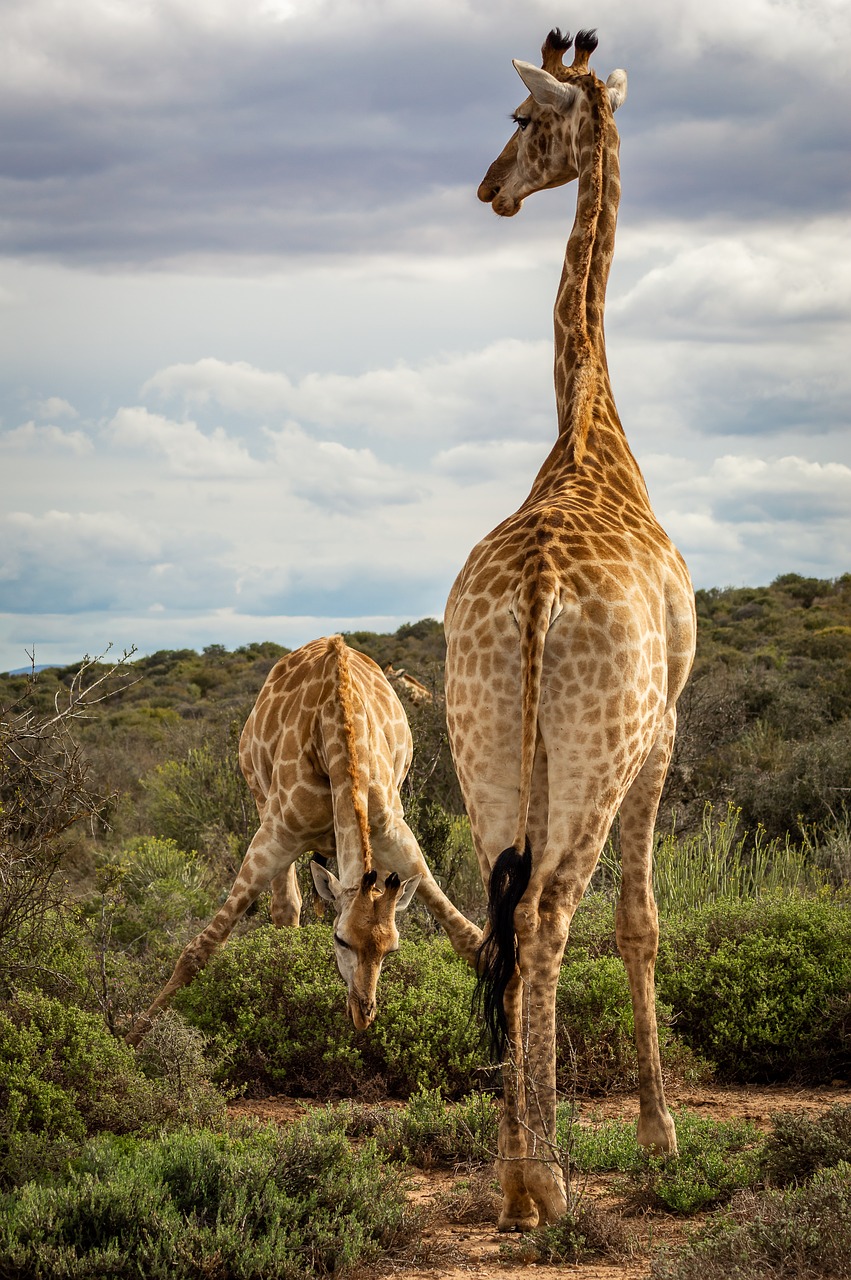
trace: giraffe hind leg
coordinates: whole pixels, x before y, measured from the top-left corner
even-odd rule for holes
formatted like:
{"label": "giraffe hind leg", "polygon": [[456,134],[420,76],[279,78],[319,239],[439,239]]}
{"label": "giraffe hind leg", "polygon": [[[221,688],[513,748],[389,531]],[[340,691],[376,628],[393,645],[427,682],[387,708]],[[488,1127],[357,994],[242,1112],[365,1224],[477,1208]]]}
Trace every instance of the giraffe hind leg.
{"label": "giraffe hind leg", "polygon": [[662,1153],[676,1154],[677,1146],[674,1125],[665,1101],[655,1006],[655,965],[658,943],[658,914],[653,892],[652,863],[654,824],[674,741],[675,711],[671,707],[649,756],[624,800],[620,810],[620,836],[622,867],[622,880],[616,915],[617,944],[628,974],[632,998],[639,1069],[639,1091],[640,1107],[637,1136],[639,1144]]}

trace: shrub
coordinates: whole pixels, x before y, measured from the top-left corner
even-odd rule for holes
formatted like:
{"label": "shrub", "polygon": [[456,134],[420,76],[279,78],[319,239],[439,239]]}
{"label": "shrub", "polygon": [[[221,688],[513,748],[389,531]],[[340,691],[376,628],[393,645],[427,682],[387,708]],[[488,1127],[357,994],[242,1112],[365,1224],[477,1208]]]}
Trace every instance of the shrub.
{"label": "shrub", "polygon": [[676,1253],[666,1252],[652,1261],[652,1280],[762,1280],[769,1276],[774,1280],[818,1280],[847,1280],[851,1275],[851,1166],[846,1164],[817,1174],[810,1183],[791,1191],[765,1193],[741,1192],[730,1210],[715,1218],[699,1236]]}
{"label": "shrub", "polygon": [[235,874],[258,824],[256,807],[239,768],[238,759],[239,725],[233,724],[226,738],[191,748],[183,760],[167,760],[144,778],[142,784],[147,795],[148,818],[154,831],[185,849],[198,849],[214,857],[229,877]]}
{"label": "shrub", "polygon": [[655,1157],[637,1145],[635,1123],[617,1119],[595,1124],[577,1125],[569,1107],[559,1107],[558,1140],[568,1152],[571,1167],[586,1172],[616,1171],[628,1174],[634,1197],[644,1207],[661,1208],[680,1213],[691,1213],[728,1198],[740,1188],[750,1186],[761,1180],[763,1143],[761,1134],[754,1126],[742,1121],[719,1122],[684,1111],[674,1114],[679,1149],[677,1156]]}
{"label": "shrub", "polygon": [[677,1033],[694,1051],[711,1060],[726,1079],[752,1082],[790,1078],[825,1080],[851,1072],[851,906],[824,895],[818,898],[774,898],[714,904],[683,918],[669,920],[662,936],[657,974],[660,995],[674,1010]]}
{"label": "shrub", "polygon": [[403,942],[397,955],[386,963],[380,987],[378,1018],[368,1032],[368,1042],[377,1068],[384,1075],[390,1088],[406,1094],[418,1090],[438,1088],[448,1096],[457,1096],[473,1087],[475,1068],[482,1064],[481,1032],[470,1013],[475,978],[472,970],[457,957],[448,943],[440,940],[418,945]]}
{"label": "shrub", "polygon": [[266,926],[229,941],[190,985],[177,994],[174,1006],[207,1037],[210,1051],[216,1063],[214,1078],[233,1084],[249,1084],[256,1089],[282,1089],[321,1096],[349,1090],[367,1074],[362,1053],[363,1042],[346,1016],[344,989],[335,968],[330,928],[319,923],[295,930]]}
{"label": "shrub", "polygon": [[446,1104],[438,1090],[425,1090],[412,1096],[406,1107],[390,1111],[382,1110],[374,1131],[379,1148],[391,1158],[403,1160],[425,1168],[440,1164],[472,1164],[490,1162],[496,1156],[499,1110],[496,1101],[489,1095],[473,1095],[455,1104]]}
{"label": "shrub", "polygon": [[332,1275],[368,1261],[396,1244],[409,1217],[399,1173],[380,1163],[371,1145],[355,1153],[341,1133],[305,1122],[282,1133],[272,1126],[235,1135],[183,1130],[157,1142],[98,1138],[90,1144],[66,1181],[48,1186],[28,1184],[15,1196],[0,1200],[0,1272],[10,1280],[49,1275],[55,1280],[73,1280],[85,1276],[224,1277],[234,1280],[295,1280],[307,1274]]}
{"label": "shrub", "polygon": [[[634,1087],[638,1077],[637,1055],[634,1038],[634,1023],[629,984],[624,965],[618,956],[602,954],[593,959],[573,958],[569,951],[560,973],[556,999],[556,1041],[558,1085],[563,1092],[598,1092]],[[671,1010],[657,1001],[660,1046],[668,1068],[693,1079],[705,1074],[705,1066],[684,1046],[678,1042],[671,1029]]]}
{"label": "shrub", "polygon": [[194,851],[186,854],[171,838],[146,837],[134,842],[118,854],[110,854],[101,860],[99,871],[100,892],[90,895],[82,904],[83,913],[91,920],[105,919],[107,937],[100,940],[113,948],[118,947],[128,954],[171,952],[194,934],[200,921],[208,919],[215,910],[210,871]]}
{"label": "shrub", "polygon": [[638,1203],[682,1214],[689,1214],[729,1199],[737,1190],[752,1186],[761,1180],[762,1135],[754,1126],[744,1121],[716,1121],[685,1112],[675,1115],[678,1144],[678,1156],[655,1156],[637,1147],[629,1174]]}
{"label": "shrub", "polygon": [[501,1246],[500,1253],[505,1260],[525,1263],[568,1264],[574,1265],[593,1257],[629,1257],[635,1250],[634,1235],[625,1226],[619,1215],[604,1208],[576,1197],[568,1211],[554,1224],[539,1227],[526,1234],[520,1243],[508,1243]]}
{"label": "shrub", "polygon": [[801,1110],[773,1116],[773,1130],[766,1139],[763,1160],[766,1176],[772,1182],[782,1184],[805,1180],[822,1168],[831,1167],[843,1162],[851,1164],[851,1106],[835,1106],[815,1118]]}
{"label": "shrub", "polygon": [[[102,1129],[125,1134],[175,1119],[183,1104],[191,1115],[198,1091],[179,1102],[167,1086],[144,1077],[131,1050],[109,1034],[100,1018],[38,992],[21,993],[0,1015],[0,1161],[0,1181],[15,1184],[45,1168],[58,1167],[85,1137]],[[204,1110],[216,1109],[216,1100],[205,1092]]]}
{"label": "shrub", "polygon": [[330,928],[320,923],[296,930],[263,927],[230,942],[177,998],[177,1006],[208,1038],[219,1061],[217,1079],[322,1096],[344,1093],[370,1085],[403,1093],[435,1087],[449,1095],[468,1090],[479,1055],[479,1033],[468,1017],[474,975],[445,942],[401,943],[399,952],[386,964],[379,988],[379,1017],[366,1032],[358,1033],[346,1016],[344,989],[333,960]]}

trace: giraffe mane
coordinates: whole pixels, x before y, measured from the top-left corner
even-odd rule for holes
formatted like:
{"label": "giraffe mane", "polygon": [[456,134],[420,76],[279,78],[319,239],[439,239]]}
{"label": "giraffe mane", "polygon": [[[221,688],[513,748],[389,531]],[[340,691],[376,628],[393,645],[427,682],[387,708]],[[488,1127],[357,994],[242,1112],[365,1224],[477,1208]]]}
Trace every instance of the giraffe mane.
{"label": "giraffe mane", "polygon": [[352,693],[352,683],[347,648],[342,636],[338,635],[331,638],[330,646],[335,655],[337,671],[337,686],[342,712],[348,759],[348,773],[351,785],[351,796],[360,834],[364,869],[364,881],[369,874],[375,875],[372,868],[372,853],[368,817],[359,788],[357,748],[354,726],[354,707]]}

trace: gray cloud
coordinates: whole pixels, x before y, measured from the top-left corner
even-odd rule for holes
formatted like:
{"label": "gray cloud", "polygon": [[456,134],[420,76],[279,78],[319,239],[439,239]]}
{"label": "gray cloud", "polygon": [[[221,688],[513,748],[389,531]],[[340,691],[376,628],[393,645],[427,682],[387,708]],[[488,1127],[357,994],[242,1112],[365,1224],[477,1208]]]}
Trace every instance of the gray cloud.
{"label": "gray cloud", "polygon": [[[352,6],[316,6],[316,16],[277,21],[249,3],[210,22],[198,6],[111,10],[94,5],[88,21],[79,21],[79,9],[32,0],[26,25],[15,9],[6,34],[28,71],[0,89],[7,126],[0,141],[0,188],[6,216],[2,246],[6,252],[82,262],[139,264],[207,252],[249,254],[349,253],[356,249],[411,248],[407,209],[456,184],[470,190],[510,132],[504,118],[523,94],[508,61],[516,42],[532,57],[549,24],[543,8],[485,24],[475,5],[456,21],[390,5],[368,11]],[[614,8],[599,51],[608,61],[619,54],[628,62],[632,90],[623,114],[625,184],[633,216],[771,218],[780,207],[811,214],[847,205],[851,177],[846,163],[851,96],[839,47],[820,47],[818,71],[803,73],[796,44],[762,59],[740,48],[734,20],[723,33],[663,59],[652,23],[639,26]],[[419,252],[430,252],[429,238],[419,237]]]}

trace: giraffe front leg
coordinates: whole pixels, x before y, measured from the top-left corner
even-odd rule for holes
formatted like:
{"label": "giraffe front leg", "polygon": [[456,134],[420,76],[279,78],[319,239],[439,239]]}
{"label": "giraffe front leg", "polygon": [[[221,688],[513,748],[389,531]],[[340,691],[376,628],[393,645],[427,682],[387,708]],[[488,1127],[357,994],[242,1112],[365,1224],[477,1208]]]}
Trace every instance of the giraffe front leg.
{"label": "giraffe front leg", "polygon": [[227,939],[238,921],[248,908],[269,885],[274,875],[281,874],[282,848],[278,833],[270,828],[261,826],[251,843],[227,900],[209,923],[183,950],[169,980],[143,1015],[137,1020],[125,1038],[127,1045],[136,1046],[151,1027],[157,1014],[168,1005],[176,992],[190,983],[207,963],[212,955]]}
{"label": "giraffe front leg", "polygon": [[302,897],[297,878],[297,865],[294,861],[286,870],[275,876],[271,883],[271,916],[273,924],[277,927],[299,927]]}
{"label": "giraffe front leg", "polygon": [[666,1105],[659,1047],[655,1003],[655,964],[658,945],[658,915],[652,885],[652,856],[654,827],[660,797],[673,745],[675,714],[672,708],[666,716],[663,728],[648,758],[622,804],[620,812],[620,837],[622,864],[622,880],[616,915],[617,944],[628,974],[632,999],[639,1072],[639,1115],[637,1138],[640,1145],[664,1153],[676,1154],[677,1146],[674,1124]]}

